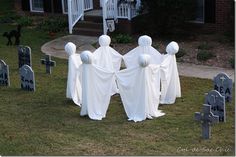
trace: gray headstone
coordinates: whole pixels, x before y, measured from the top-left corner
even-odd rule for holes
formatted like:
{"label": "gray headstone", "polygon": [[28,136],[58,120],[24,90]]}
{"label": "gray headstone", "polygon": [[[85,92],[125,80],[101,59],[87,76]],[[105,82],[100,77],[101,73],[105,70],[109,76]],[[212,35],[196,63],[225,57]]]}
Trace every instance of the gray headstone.
{"label": "gray headstone", "polygon": [[219,117],[215,115],[214,116],[212,112],[211,111],[211,106],[206,104],[204,104],[202,110],[202,112],[195,112],[195,120],[200,121],[202,125],[202,135],[203,139],[209,139],[211,136],[211,124],[216,123],[220,122],[219,121]]}
{"label": "gray headstone", "polygon": [[46,73],[47,73],[51,74],[51,70],[52,72],[51,67],[52,67],[56,66],[56,62],[51,60],[51,56],[50,55],[46,55],[45,58],[46,59],[41,59],[41,63],[46,65]]}
{"label": "gray headstone", "polygon": [[27,65],[23,65],[20,69],[21,86],[21,89],[28,91],[35,91],[35,80],[34,73],[31,67]]}
{"label": "gray headstone", "polygon": [[221,95],[218,91],[214,90],[211,91],[206,95],[205,100],[205,104],[211,105],[211,110],[213,114],[219,116],[219,121],[222,122],[226,122],[226,115],[225,104],[225,100],[224,96]]}
{"label": "gray headstone", "polygon": [[9,70],[9,66],[7,65],[6,64],[3,60],[0,60],[0,86],[10,86]]}
{"label": "gray headstone", "polygon": [[30,65],[28,66],[32,67],[31,56],[31,48],[27,46],[21,46],[23,45],[19,46],[18,47],[18,64],[20,69],[23,65]]}
{"label": "gray headstone", "polygon": [[233,84],[232,79],[230,79],[228,75],[224,73],[220,73],[215,77],[214,78],[214,89],[218,91],[221,95],[225,97],[225,101],[230,102],[232,99],[232,90]]}

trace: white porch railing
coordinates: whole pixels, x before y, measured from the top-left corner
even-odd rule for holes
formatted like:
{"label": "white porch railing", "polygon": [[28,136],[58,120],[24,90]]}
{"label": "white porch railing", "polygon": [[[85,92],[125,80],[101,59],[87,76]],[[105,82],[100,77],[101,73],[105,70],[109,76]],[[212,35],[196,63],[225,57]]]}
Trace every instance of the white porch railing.
{"label": "white porch railing", "polygon": [[84,11],[90,10],[93,9],[93,0],[84,0]]}
{"label": "white porch railing", "polygon": [[117,15],[118,18],[126,19],[130,20],[134,17],[138,15],[137,10],[137,5],[136,7],[132,5],[126,3],[124,4],[120,4],[120,5],[117,10],[118,10]]}
{"label": "white porch railing", "polygon": [[[130,5],[126,3],[122,4],[118,7],[117,2],[119,0],[104,0],[102,1],[103,25],[103,30],[104,34],[108,34],[107,33],[108,28],[106,23],[106,19],[111,18],[112,18],[116,21],[119,18],[127,19],[130,20],[138,14],[137,11],[140,5],[140,0],[137,0],[137,2],[136,6]],[[72,31],[74,26],[80,19],[83,20],[84,18],[84,11],[93,9],[93,0],[68,0],[68,13],[69,29],[69,33],[72,34]]]}
{"label": "white porch railing", "polygon": [[69,29],[69,33],[72,34],[72,30],[75,24],[81,19],[83,20],[84,16],[84,0],[68,0],[68,13]]}
{"label": "white porch railing", "polygon": [[107,28],[106,19],[109,18],[113,18],[115,21],[117,18],[117,0],[103,0],[103,4],[102,8],[103,14],[103,30],[104,34],[107,34],[108,26]]}

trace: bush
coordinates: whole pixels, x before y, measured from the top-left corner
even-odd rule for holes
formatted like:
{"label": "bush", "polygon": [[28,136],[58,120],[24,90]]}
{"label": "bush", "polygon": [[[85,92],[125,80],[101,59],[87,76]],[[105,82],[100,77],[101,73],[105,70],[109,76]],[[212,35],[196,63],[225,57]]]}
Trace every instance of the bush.
{"label": "bush", "polygon": [[58,17],[50,17],[44,20],[40,23],[39,22],[38,28],[44,31],[56,33],[62,31],[67,27],[67,23],[66,19]]}
{"label": "bush", "polygon": [[186,53],[184,49],[180,49],[178,53],[176,53],[176,58],[180,58],[184,56]]}
{"label": "bush", "polygon": [[21,25],[22,26],[30,26],[33,24],[33,20],[29,17],[26,17],[24,16],[20,18],[17,20],[17,23]]}
{"label": "bush", "polygon": [[133,18],[132,21],[134,25],[133,29],[132,27],[133,30],[131,30],[135,33],[140,34],[147,34],[152,36],[155,35],[156,31],[153,28],[153,24],[148,21],[149,20],[146,20],[151,18],[149,14],[142,14],[138,16]]}
{"label": "bush", "polygon": [[232,68],[234,69],[235,67],[235,58],[230,58],[229,62]]}
{"label": "bush", "polygon": [[209,50],[213,48],[213,46],[208,44],[207,42],[205,42],[201,43],[198,47],[198,49],[205,50]]}
{"label": "bush", "polygon": [[18,15],[17,15],[13,12],[8,12],[8,13],[1,17],[0,18],[0,23],[14,23],[15,21],[18,17]]}
{"label": "bush", "polygon": [[153,29],[160,34],[169,34],[174,33],[177,28],[182,28],[185,26],[185,22],[191,20],[195,18],[195,14],[196,2],[191,0],[142,0],[143,5],[147,7],[148,9],[149,14],[151,18],[147,19],[146,19],[149,23],[153,23],[154,27]]}
{"label": "bush", "polygon": [[204,50],[200,50],[197,55],[197,60],[200,61],[206,61],[214,57],[215,57],[211,51]]}
{"label": "bush", "polygon": [[119,35],[115,35],[113,38],[114,42],[119,43],[131,43],[133,40],[131,36],[126,34],[117,34]]}

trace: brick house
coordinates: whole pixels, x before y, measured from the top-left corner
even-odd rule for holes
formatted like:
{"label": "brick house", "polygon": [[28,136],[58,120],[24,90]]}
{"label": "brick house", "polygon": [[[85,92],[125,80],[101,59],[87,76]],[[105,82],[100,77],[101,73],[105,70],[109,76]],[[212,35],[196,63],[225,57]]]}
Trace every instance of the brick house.
{"label": "brick house", "polygon": [[233,0],[197,0],[198,4],[197,15],[195,22],[199,24],[196,25],[200,27],[204,30],[211,31],[224,32],[228,27],[230,19],[230,14],[231,10],[234,5],[234,4]]}
{"label": "brick house", "polygon": [[[97,35],[101,34],[108,28],[104,28],[104,23],[106,22],[102,14],[106,13],[105,19],[109,18],[118,19],[118,23],[116,25],[116,29],[121,30],[124,32],[128,33],[132,32],[132,27],[134,27],[132,21],[137,15],[137,11],[139,8],[141,0],[137,0],[137,2],[135,6],[124,4],[117,6],[117,0],[108,0],[106,10],[103,10],[103,1],[107,0],[83,0],[84,9],[85,13],[83,11],[81,14],[85,15],[83,22],[81,22],[82,16],[78,19],[76,19],[71,23],[79,21],[78,31],[83,32],[82,34],[92,34]],[[223,32],[228,26],[229,20],[229,16],[232,5],[232,0],[195,0],[197,3],[197,8],[196,19],[193,19],[192,24],[200,30],[207,30]],[[66,16],[69,14],[68,20],[70,16],[72,17],[79,16],[72,13],[74,12],[78,13],[79,5],[81,5],[82,0],[20,0],[21,6],[22,11],[30,12],[40,14],[50,13],[57,14],[61,14]],[[68,13],[68,1],[72,1],[70,6],[78,5],[78,8],[72,7],[69,9],[73,12]],[[97,12],[89,13],[94,10]],[[71,31],[72,32],[74,26],[72,26]],[[127,1],[133,1],[129,0]]]}

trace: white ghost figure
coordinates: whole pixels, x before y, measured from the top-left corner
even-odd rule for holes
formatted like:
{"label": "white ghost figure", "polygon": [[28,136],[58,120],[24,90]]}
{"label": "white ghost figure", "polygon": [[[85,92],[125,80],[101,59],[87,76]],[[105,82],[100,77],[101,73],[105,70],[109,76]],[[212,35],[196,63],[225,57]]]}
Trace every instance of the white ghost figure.
{"label": "white ghost figure", "polygon": [[80,106],[81,99],[82,93],[81,85],[78,76],[77,71],[79,67],[82,63],[79,54],[76,54],[76,45],[71,42],[68,42],[65,46],[65,50],[69,57],[68,62],[68,71],[67,86],[66,97],[73,100],[73,101],[76,105]]}
{"label": "white ghost figure", "polygon": [[145,120],[147,118],[151,119],[154,117],[159,117],[164,115],[161,110],[158,110],[160,94],[160,90],[158,90],[157,86],[160,86],[160,78],[157,74],[160,70],[158,65],[149,65],[151,59],[150,55],[143,54],[138,57],[138,62],[139,66],[122,70],[116,74],[118,87],[119,87],[121,97],[124,107],[126,113],[128,117],[128,119],[136,122]]}
{"label": "white ghost figure", "polygon": [[[94,64],[100,66],[100,67],[112,72],[118,72],[120,69],[121,63],[123,56],[121,55],[115,50],[109,46],[111,42],[111,38],[110,37],[106,35],[103,35],[99,37],[99,41],[100,47],[94,51]],[[112,95],[118,92],[117,86],[115,81],[114,80],[113,87],[111,94]]]}
{"label": "white ghost figure", "polygon": [[173,41],[171,43],[170,42],[166,48],[166,50],[167,54],[165,55],[164,56],[163,62],[161,64],[161,96],[160,103],[163,104],[174,104],[177,97],[181,97],[181,92],[180,81],[178,72],[176,59],[175,54],[179,51],[179,47],[177,43]]}
{"label": "white ghost figure", "polygon": [[156,49],[151,46],[152,44],[152,40],[150,36],[145,35],[140,37],[139,36],[138,42],[139,46],[135,48],[123,56],[124,61],[127,68],[130,68],[139,66],[138,59],[138,57],[142,54],[146,54],[150,55],[150,64],[161,64],[163,56],[162,58],[162,56]]}
{"label": "white ghost figure", "polygon": [[115,79],[115,77],[114,72],[109,71],[94,64],[93,63],[94,59],[94,55],[89,51],[85,51],[81,53],[81,59],[83,63],[80,67],[78,72],[80,75],[80,80],[82,87],[82,102],[80,115],[83,116],[88,115],[90,119],[97,120],[101,120],[106,117],[106,113],[109,105],[111,96],[110,95],[112,89],[112,85]]}

